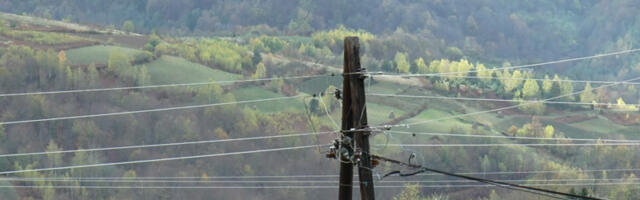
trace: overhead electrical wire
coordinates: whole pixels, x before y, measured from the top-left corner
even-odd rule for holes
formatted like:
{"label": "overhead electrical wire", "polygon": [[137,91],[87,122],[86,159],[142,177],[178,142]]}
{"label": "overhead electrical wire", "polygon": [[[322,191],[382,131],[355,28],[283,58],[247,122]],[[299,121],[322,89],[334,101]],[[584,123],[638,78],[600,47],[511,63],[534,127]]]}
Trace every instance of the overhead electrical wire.
{"label": "overhead electrical wire", "polygon": [[[611,106],[615,107],[619,105],[615,104],[607,103],[597,103],[575,102],[571,102],[549,101],[525,100],[503,99],[482,98],[466,97],[457,97],[437,96],[415,95],[407,95],[389,94],[371,93],[366,96],[389,97],[411,98],[426,99],[435,99],[454,100],[477,101],[500,102],[526,103],[532,103],[555,104],[577,105],[596,106]],[[640,104],[624,104],[630,106],[640,106]],[[637,110],[632,110],[618,109],[624,111],[635,111]]]}
{"label": "overhead electrical wire", "polygon": [[[409,176],[417,174],[426,172],[430,172],[440,174],[447,176],[470,180],[491,185],[508,189],[512,189],[532,193],[534,194],[557,198],[558,197],[549,195],[557,195],[565,197],[582,199],[601,200],[600,198],[579,195],[550,190],[528,186],[487,179],[463,175],[445,171],[430,168],[420,165],[413,164],[400,161],[376,155],[371,155],[372,159],[413,168],[420,170],[407,175]],[[402,174],[398,171],[392,172],[386,175],[393,174]]]}
{"label": "overhead electrical wire", "polygon": [[[0,189],[29,188],[36,188],[41,189],[45,188],[62,189],[338,189],[338,185],[284,185],[268,186],[264,185],[260,186],[140,186],[136,185],[118,186],[89,186],[67,185],[36,186],[26,185],[19,185],[13,186],[1,185]],[[600,184],[596,183],[581,183],[579,184],[521,184],[521,186],[541,186],[545,187],[560,186],[608,186],[631,185],[638,185],[638,183],[604,183]],[[496,187],[498,186],[487,184],[450,185],[445,185],[441,184],[439,185],[415,185],[415,187],[422,188],[463,188],[486,187]],[[385,189],[386,188],[391,189],[406,188],[408,185],[374,185],[375,188]],[[360,185],[354,185],[357,189]],[[640,189],[639,187],[634,189]]]}
{"label": "overhead electrical wire", "polygon": [[[0,180],[6,181],[23,182],[38,182],[42,181],[55,182],[69,182],[92,183],[215,183],[238,184],[276,184],[285,183],[289,184],[294,183],[339,183],[339,180],[260,180],[205,180],[208,178],[201,178],[198,180],[149,180],[127,179],[113,179],[91,180],[74,179],[73,177],[62,179],[32,178],[0,178]],[[601,179],[592,178],[588,179],[501,179],[495,181],[514,182],[572,182],[570,183],[579,182],[593,182],[598,181],[602,182],[604,181],[624,183],[633,183],[640,184],[640,178],[627,178]],[[454,180],[385,180],[377,181],[377,183],[465,183],[476,182],[469,180],[461,180],[458,179]]]}
{"label": "overhead electrical wire", "polygon": [[[631,172],[640,171],[640,168],[629,168],[625,169],[585,169],[563,170],[524,171],[498,171],[476,172],[456,172],[457,174],[476,175],[499,175],[522,174],[535,174],[556,173],[560,174],[565,173],[587,173],[606,172],[610,173],[619,172]],[[70,179],[83,181],[81,180],[182,180],[191,179],[200,180],[204,179],[202,176],[186,177],[168,176],[170,177],[154,177],[147,176],[143,177],[38,177],[34,178],[24,177],[8,177],[0,178],[0,180],[9,179],[32,180],[65,180]],[[225,180],[235,180],[258,179],[302,179],[304,180],[310,178],[338,178],[340,175],[330,174],[324,175],[314,174],[312,175],[258,175],[250,176],[246,175],[230,176],[207,176],[206,179]],[[422,173],[415,176],[427,176],[440,175],[438,174]]]}
{"label": "overhead electrical wire", "polygon": [[[639,85],[640,82],[628,82],[614,81],[592,80],[581,80],[559,79],[552,79],[530,78],[524,78],[502,77],[493,77],[495,76],[490,77],[470,76],[471,75],[463,76],[452,76],[437,74],[424,74],[423,77],[437,77],[452,78],[473,79],[496,80],[514,80],[525,81],[529,80],[540,81],[563,82],[574,83],[580,83],[587,84],[585,83],[596,84],[610,84],[633,85]],[[394,76],[393,74],[388,76]],[[376,76],[375,74],[372,76]]]}
{"label": "overhead electrical wire", "polygon": [[[332,175],[248,175],[226,176],[207,176],[206,179],[223,179],[221,180],[230,179],[291,179],[322,178],[335,178],[340,176],[331,174]],[[143,177],[68,177],[73,179],[82,180],[116,180],[120,179],[129,180],[169,180],[192,179],[203,179],[203,176],[194,176],[190,177],[186,176],[174,176],[156,177],[147,176]],[[41,178],[32,178],[35,179],[49,179],[53,180],[58,179],[67,179],[67,177],[45,177]],[[4,177],[7,178],[17,178],[15,177]],[[31,177],[26,179],[32,179]]]}
{"label": "overhead electrical wire", "polygon": [[56,151],[36,152],[23,153],[5,154],[0,154],[0,158],[7,157],[29,156],[38,155],[46,155],[67,153],[88,152],[115,150],[135,149],[146,148],[164,147],[173,146],[189,145],[204,144],[208,144],[228,142],[247,141],[254,140],[273,139],[293,137],[297,137],[319,135],[334,133],[334,131],[329,131],[325,132],[302,133],[266,136],[238,138],[227,139],[209,140],[191,141],[187,142],[167,143],[158,144],[138,145],[111,147],[97,148],[87,149],[65,150]]}
{"label": "overhead electrical wire", "polygon": [[[107,166],[130,164],[178,160],[213,157],[233,155],[292,150],[317,147],[326,145],[309,145],[307,146],[289,147],[285,148],[267,149],[239,152],[222,153],[202,155],[167,158],[106,163],[74,166],[33,169],[10,171],[0,172],[0,175],[29,172],[69,169],[92,167]],[[187,109],[207,107],[223,105],[269,101],[296,98],[300,96],[286,97],[246,101],[228,102],[224,103],[188,106],[155,109],[135,111],[118,112],[114,113],[99,114],[53,118],[15,121],[0,122],[0,125],[7,125],[28,123],[72,119],[99,117],[118,115],[133,114],[152,112]],[[177,84],[157,85],[132,87],[110,88],[60,91],[21,93],[9,94],[0,94],[0,97],[34,95],[57,94],[85,92],[111,91],[116,90],[143,89],[152,88],[167,87],[190,86],[203,85],[215,83],[223,83],[226,81],[219,81],[217,82]],[[568,59],[536,64],[509,67],[509,69],[538,66],[587,59],[637,52],[640,49],[634,49],[625,51],[603,54],[587,57]],[[251,80],[229,81],[235,83],[284,79],[282,78],[273,78],[269,79],[257,79]],[[307,78],[320,77],[322,76],[301,76],[300,78]],[[109,148],[101,148],[100,150],[119,148],[126,148],[124,147],[113,147]],[[44,152],[38,152],[36,153],[25,153],[27,154],[40,155]],[[69,150],[60,152],[81,151],[83,150]],[[47,152],[43,154],[49,154],[52,152]],[[330,186],[333,188],[337,188],[337,186]],[[491,70],[500,70],[496,68]],[[165,146],[168,144],[159,144]],[[125,188],[131,188],[130,185]],[[127,148],[135,148],[131,146]]]}
{"label": "overhead electrical wire", "polygon": [[0,125],[10,125],[40,122],[53,121],[74,119],[91,118],[122,115],[135,114],[154,112],[157,112],[179,110],[193,109],[200,108],[213,107],[217,106],[238,104],[255,103],[262,102],[283,100],[299,98],[304,95],[296,95],[298,96],[285,97],[281,97],[262,99],[241,101],[227,102],[209,104],[197,105],[184,106],[163,108],[149,109],[146,110],[128,111],[107,113],[99,114],[82,115],[74,116],[60,117],[37,119],[26,120],[10,121],[0,122]]}
{"label": "overhead electrical wire", "polygon": [[486,135],[466,134],[462,134],[440,133],[418,132],[396,131],[391,130],[386,132],[402,134],[407,135],[423,135],[436,136],[459,137],[484,138],[498,138],[509,139],[532,140],[545,140],[568,141],[579,141],[602,142],[612,142],[633,143],[640,143],[640,140],[629,140],[607,139],[595,139],[573,138],[547,138],[537,137],[515,136],[493,135]]}
{"label": "overhead electrical wire", "polygon": [[[479,172],[456,172],[457,174],[472,175],[502,175],[525,174],[541,174],[556,173],[560,174],[565,173],[585,173],[608,172],[639,172],[640,168],[629,168],[625,169],[586,169],[564,170],[552,170],[530,171],[501,171]],[[438,174],[421,174],[419,175],[427,176],[440,175]]]}
{"label": "overhead electrical wire", "polygon": [[329,110],[322,97],[318,98],[319,100],[319,101],[323,107],[323,108],[325,112],[325,113],[332,123],[336,129],[340,129],[340,127],[337,123],[333,118],[334,117],[330,114]]}
{"label": "overhead electrical wire", "polygon": [[217,81],[186,83],[169,84],[153,85],[139,86],[123,87],[105,88],[83,89],[71,90],[49,91],[32,92],[16,93],[10,93],[0,94],[0,97],[29,96],[27,95],[42,95],[65,94],[75,93],[94,92],[114,91],[123,90],[146,89],[173,87],[201,86],[216,84],[230,84],[252,82],[270,81],[277,80],[303,79],[310,78],[315,78],[329,76],[334,76],[330,74],[331,75],[319,75],[297,76],[285,77],[263,78],[259,79],[239,80]]}
{"label": "overhead electrical wire", "polygon": [[[410,123],[403,124],[389,125],[385,125],[373,127],[371,128],[386,129],[396,127],[408,127],[414,125],[424,124],[443,120],[461,118],[461,117],[470,116],[481,114],[494,112],[511,109],[519,107],[536,103],[540,103],[571,96],[579,94],[586,90],[582,90],[580,91],[574,92],[567,94],[557,96],[538,101],[532,102],[526,102],[521,104],[503,107],[494,109],[475,112],[458,115],[428,120]],[[591,90],[594,90],[614,86],[618,84],[608,84],[592,88]],[[640,80],[640,77],[636,77],[623,82],[629,82],[637,80]]]}
{"label": "overhead electrical wire", "polygon": [[208,154],[189,156],[174,157],[142,160],[126,161],[105,163],[92,164],[57,167],[45,168],[29,169],[9,171],[4,171],[0,172],[0,175],[6,175],[11,174],[32,172],[61,170],[83,168],[100,167],[109,166],[124,165],[133,164],[148,163],[170,161],[183,160],[203,158],[207,158],[227,156],[259,153],[270,152],[275,152],[292,150],[296,150],[320,147],[329,146],[328,144],[326,145],[314,145],[298,146],[278,148],[268,149],[262,149],[246,151]]}
{"label": "overhead electrical wire", "polygon": [[549,65],[570,62],[600,58],[619,55],[635,53],[640,51],[640,47],[635,49],[625,50],[600,54],[589,56],[570,58],[552,61],[538,63],[504,67],[492,68],[487,69],[483,70],[474,70],[462,72],[445,72],[439,73],[417,74],[396,74],[390,75],[392,74],[378,73],[371,73],[371,75],[376,76],[388,76],[411,77],[417,77],[431,75],[440,75],[459,74],[474,73],[484,71],[490,71],[507,70],[524,68],[544,66]]}
{"label": "overhead electrical wire", "polygon": [[497,143],[489,144],[483,143],[481,144],[373,144],[373,146],[379,146],[402,147],[494,147],[517,146],[537,147],[548,146],[561,147],[592,146],[596,147],[601,146],[640,146],[640,143],[565,143],[550,144],[544,143],[528,143],[524,144],[516,143]]}

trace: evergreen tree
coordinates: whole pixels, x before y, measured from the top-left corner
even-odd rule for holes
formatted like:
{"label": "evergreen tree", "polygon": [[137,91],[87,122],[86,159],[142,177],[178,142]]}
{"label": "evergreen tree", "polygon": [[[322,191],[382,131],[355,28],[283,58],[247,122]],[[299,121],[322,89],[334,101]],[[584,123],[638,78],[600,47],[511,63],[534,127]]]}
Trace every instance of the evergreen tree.
{"label": "evergreen tree", "polygon": [[254,49],[253,52],[252,59],[252,64],[253,62],[254,66],[256,66],[260,63],[262,62],[262,57],[260,52],[256,49]]}

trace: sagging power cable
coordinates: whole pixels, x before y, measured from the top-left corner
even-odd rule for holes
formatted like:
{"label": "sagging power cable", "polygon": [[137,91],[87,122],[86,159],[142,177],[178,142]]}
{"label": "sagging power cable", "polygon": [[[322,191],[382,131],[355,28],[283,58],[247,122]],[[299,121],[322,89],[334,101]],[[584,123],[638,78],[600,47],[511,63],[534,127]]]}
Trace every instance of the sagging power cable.
{"label": "sagging power cable", "polygon": [[412,168],[419,170],[411,173],[404,174],[398,171],[392,172],[384,176],[388,176],[391,174],[397,174],[403,176],[410,176],[422,173],[429,172],[465,179],[487,184],[493,185],[504,188],[517,190],[524,191],[540,195],[557,198],[558,197],[549,195],[557,195],[565,197],[582,199],[597,200],[604,200],[600,198],[579,195],[561,192],[517,184],[474,177],[453,173],[435,169],[430,168],[415,164],[408,163],[397,160],[376,155],[371,155],[372,159],[391,163]]}

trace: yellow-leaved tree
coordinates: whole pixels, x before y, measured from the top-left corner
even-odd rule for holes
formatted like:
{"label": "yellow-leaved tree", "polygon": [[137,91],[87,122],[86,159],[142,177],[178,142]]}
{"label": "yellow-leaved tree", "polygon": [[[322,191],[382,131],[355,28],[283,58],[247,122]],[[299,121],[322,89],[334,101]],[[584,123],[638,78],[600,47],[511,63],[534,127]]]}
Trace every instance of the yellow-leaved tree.
{"label": "yellow-leaved tree", "polygon": [[394,60],[396,63],[398,73],[399,72],[404,73],[408,73],[410,70],[410,64],[407,58],[407,54],[398,52],[399,53],[396,53]]}

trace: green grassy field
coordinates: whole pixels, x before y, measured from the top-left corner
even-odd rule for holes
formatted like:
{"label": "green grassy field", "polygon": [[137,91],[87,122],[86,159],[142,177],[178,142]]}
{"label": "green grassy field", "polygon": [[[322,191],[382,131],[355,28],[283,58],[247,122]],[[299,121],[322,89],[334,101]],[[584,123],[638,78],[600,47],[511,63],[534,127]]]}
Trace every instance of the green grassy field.
{"label": "green grassy field", "polygon": [[43,32],[35,31],[13,30],[7,30],[1,31],[0,29],[0,34],[4,35],[13,39],[18,40],[30,42],[43,45],[52,45],[68,43],[84,41],[87,41],[88,39],[75,36],[68,34],[59,33]]}
{"label": "green grassy field", "polygon": [[52,20],[41,18],[29,16],[19,15],[9,13],[1,12],[0,13],[0,19],[3,19],[9,21],[15,21],[23,23],[39,25],[50,26],[56,26],[74,30],[79,31],[88,31],[92,30],[92,28],[88,26],[81,25],[72,23],[68,23],[60,21]]}
{"label": "green grassy field", "polygon": [[570,126],[574,127],[583,131],[583,135],[588,134],[587,136],[592,136],[598,138],[622,138],[619,136],[624,136],[624,138],[629,139],[640,139],[640,133],[639,135],[640,126],[626,126],[614,123],[605,117],[599,116],[598,118],[576,123],[570,124]]}
{"label": "green grassy field", "polygon": [[631,139],[636,140],[640,139],[640,126],[628,126],[630,127],[626,127],[623,129],[617,130],[617,133],[624,135],[626,139]]}
{"label": "green grassy field", "polygon": [[96,63],[107,64],[110,55],[112,51],[117,50],[121,51],[128,55],[132,56],[143,51],[134,49],[115,46],[95,45],[97,46],[84,47],[70,50],[66,52],[68,59],[71,64],[89,64]]}
{"label": "green grassy field", "polygon": [[453,116],[453,114],[437,109],[432,108],[424,111],[412,118],[406,120],[400,123],[421,123],[416,125],[413,125],[407,128],[397,129],[399,130],[421,132],[438,132],[447,133],[454,129],[457,131],[470,132],[471,128],[471,124],[464,123],[457,119],[450,119],[435,121],[428,123],[422,123],[422,122],[444,118]]}
{"label": "green grassy field", "polygon": [[[551,117],[548,116],[539,118],[543,126],[550,125],[554,126],[556,132],[562,132],[566,137],[575,138],[615,138],[624,132],[620,130],[625,130],[627,127],[615,124],[607,119],[602,117],[577,123],[569,124],[555,121],[553,116]],[[518,117],[512,116],[505,116],[504,119],[494,125],[495,130],[500,131],[505,131],[513,125],[520,127],[527,123],[531,123],[531,118],[522,116]]]}
{"label": "green grassy field", "polygon": [[392,120],[389,116],[392,111],[396,117],[399,117],[408,113],[404,110],[403,110],[393,107],[385,105],[373,103],[367,103],[367,108],[368,120],[369,124],[374,125],[378,125],[389,121]]}
{"label": "green grassy field", "polygon": [[[15,189],[11,187],[8,187],[0,191],[0,196],[4,197],[2,198],[5,199],[18,199],[18,195]],[[12,186],[12,184],[10,182],[6,181],[0,181],[0,186],[6,187],[7,186]]]}
{"label": "green grassy field", "polygon": [[237,80],[243,77],[240,75],[226,72],[188,61],[182,58],[170,56],[162,56],[162,57],[148,64],[147,65],[152,79],[152,83],[157,84],[186,83],[213,81],[218,81]]}
{"label": "green grassy field", "polygon": [[611,133],[616,131],[617,130],[626,128],[624,127],[626,126],[619,125],[611,121],[604,117],[600,117],[593,119],[581,122],[571,124],[572,126],[585,130],[597,132],[606,134],[607,133]]}
{"label": "green grassy field", "polygon": [[342,77],[338,76],[333,76],[335,77],[323,77],[310,79],[298,84],[298,88],[301,92],[310,93],[314,93],[323,92],[331,85],[335,86],[339,88],[342,88]]}
{"label": "green grassy field", "polygon": [[[258,102],[260,103],[243,104],[249,107],[253,107],[262,112],[270,113],[281,112],[304,111],[305,108],[301,97],[296,99],[291,99],[274,101]],[[232,90],[232,92],[238,101],[252,100],[270,98],[284,97],[284,95],[280,94],[258,87],[249,87],[247,88],[240,88]]]}
{"label": "green grassy field", "polygon": [[380,81],[375,83],[370,86],[368,81],[364,83],[367,90],[367,92],[377,93],[394,94],[398,93],[407,88],[408,86],[401,85],[387,82],[384,82]]}

